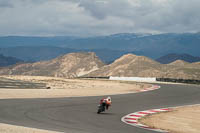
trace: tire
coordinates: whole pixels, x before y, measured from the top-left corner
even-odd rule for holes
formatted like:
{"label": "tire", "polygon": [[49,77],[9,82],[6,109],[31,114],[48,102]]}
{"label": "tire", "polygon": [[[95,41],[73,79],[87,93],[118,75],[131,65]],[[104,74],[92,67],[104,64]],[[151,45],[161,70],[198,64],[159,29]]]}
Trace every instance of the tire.
{"label": "tire", "polygon": [[100,105],[98,108],[97,114],[99,114],[104,111],[105,111],[105,109],[103,105]]}
{"label": "tire", "polygon": [[100,108],[99,110],[98,108],[97,114],[100,114],[101,112]]}

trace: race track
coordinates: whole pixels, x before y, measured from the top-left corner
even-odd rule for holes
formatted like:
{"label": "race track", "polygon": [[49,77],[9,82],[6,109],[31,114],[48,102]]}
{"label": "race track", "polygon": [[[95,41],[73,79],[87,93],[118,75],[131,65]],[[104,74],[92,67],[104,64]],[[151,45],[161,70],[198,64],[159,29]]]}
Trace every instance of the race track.
{"label": "race track", "polygon": [[0,100],[0,123],[4,123],[23,126],[51,130],[64,132],[69,133],[154,133],[154,131],[150,131],[127,125],[121,121],[121,117],[127,114],[134,112],[156,108],[162,108],[176,106],[195,104],[200,104],[200,86],[178,85],[168,85],[162,84],[160,89],[153,91],[131,94],[122,95],[118,95],[112,96],[112,100],[113,104],[109,111],[103,114],[98,115],[96,112],[97,108],[97,104],[102,97],[88,97],[74,98],[40,99],[22,99],[4,100]]}

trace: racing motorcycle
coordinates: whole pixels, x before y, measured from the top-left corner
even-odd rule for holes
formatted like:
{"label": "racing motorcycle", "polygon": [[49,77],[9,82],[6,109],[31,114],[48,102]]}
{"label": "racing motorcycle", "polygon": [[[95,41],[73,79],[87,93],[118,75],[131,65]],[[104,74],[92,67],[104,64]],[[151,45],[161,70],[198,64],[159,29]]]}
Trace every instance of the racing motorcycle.
{"label": "racing motorcycle", "polygon": [[97,113],[100,114],[100,113],[105,111],[106,103],[104,101],[103,103],[98,105],[98,108]]}

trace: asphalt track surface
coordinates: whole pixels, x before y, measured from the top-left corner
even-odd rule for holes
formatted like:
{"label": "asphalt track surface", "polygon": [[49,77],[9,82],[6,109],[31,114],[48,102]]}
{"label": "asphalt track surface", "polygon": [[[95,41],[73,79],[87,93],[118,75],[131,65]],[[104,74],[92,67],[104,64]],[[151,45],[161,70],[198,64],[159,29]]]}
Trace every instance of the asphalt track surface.
{"label": "asphalt track surface", "polygon": [[130,113],[145,110],[157,108],[163,108],[167,107],[187,105],[196,104],[200,104],[200,86],[178,85],[168,85],[162,84],[160,89],[152,91],[132,94],[118,95],[112,96],[112,107],[106,113],[100,114],[96,113],[97,109],[97,105],[99,101],[102,97],[90,97],[68,98],[41,99],[20,99],[4,100],[0,100],[0,123],[4,123],[22,126],[58,131],[69,133],[154,133],[154,131],[150,131],[127,125],[121,121],[121,117]]}

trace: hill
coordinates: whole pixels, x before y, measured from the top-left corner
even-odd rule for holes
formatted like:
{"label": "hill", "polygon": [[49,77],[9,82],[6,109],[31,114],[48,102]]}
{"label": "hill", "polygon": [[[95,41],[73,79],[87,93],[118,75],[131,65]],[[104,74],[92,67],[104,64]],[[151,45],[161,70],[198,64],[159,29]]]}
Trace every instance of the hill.
{"label": "hill", "polygon": [[5,74],[14,75],[27,75],[42,76],[46,76],[65,77],[69,78],[81,76],[89,73],[93,71],[98,69],[104,65],[98,58],[95,54],[90,52],[91,53],[72,53],[64,55],[48,61],[43,61],[34,63],[22,64],[14,66],[13,66],[9,68],[0,69],[0,74],[2,74],[7,75]]}
{"label": "hill", "polygon": [[185,66],[191,64],[182,60],[177,60],[173,62],[168,65],[182,66]]}
{"label": "hill", "polygon": [[88,75],[91,76],[128,76],[129,77],[134,76],[140,76],[142,77],[147,75],[145,74],[144,73],[144,72],[148,73],[148,77],[156,76],[155,74],[158,72],[155,72],[161,68],[161,64],[158,64],[160,63],[154,61],[149,58],[142,56],[137,56],[132,54],[128,54],[126,55],[125,55],[116,60],[111,64],[103,67],[98,70],[93,72]]}
{"label": "hill", "polygon": [[127,54],[118,59],[110,65],[104,66],[101,68],[95,71],[90,73],[87,75],[85,76],[103,76],[101,77],[108,76],[112,76],[131,77],[145,77],[172,78],[191,79],[200,79],[200,68],[193,66],[188,67],[183,65],[169,65],[161,64],[149,58],[142,56],[138,56],[131,54]]}
{"label": "hill", "polygon": [[17,64],[18,63],[23,63],[24,61],[16,58],[14,57],[7,57],[1,54],[0,55],[0,67],[4,67]]}
{"label": "hill", "polygon": [[178,54],[172,53],[174,54],[168,54],[157,59],[155,60],[163,64],[168,64],[173,62],[177,60],[183,60],[183,61],[191,63],[200,61],[200,57],[195,57],[191,55],[187,54]]}

